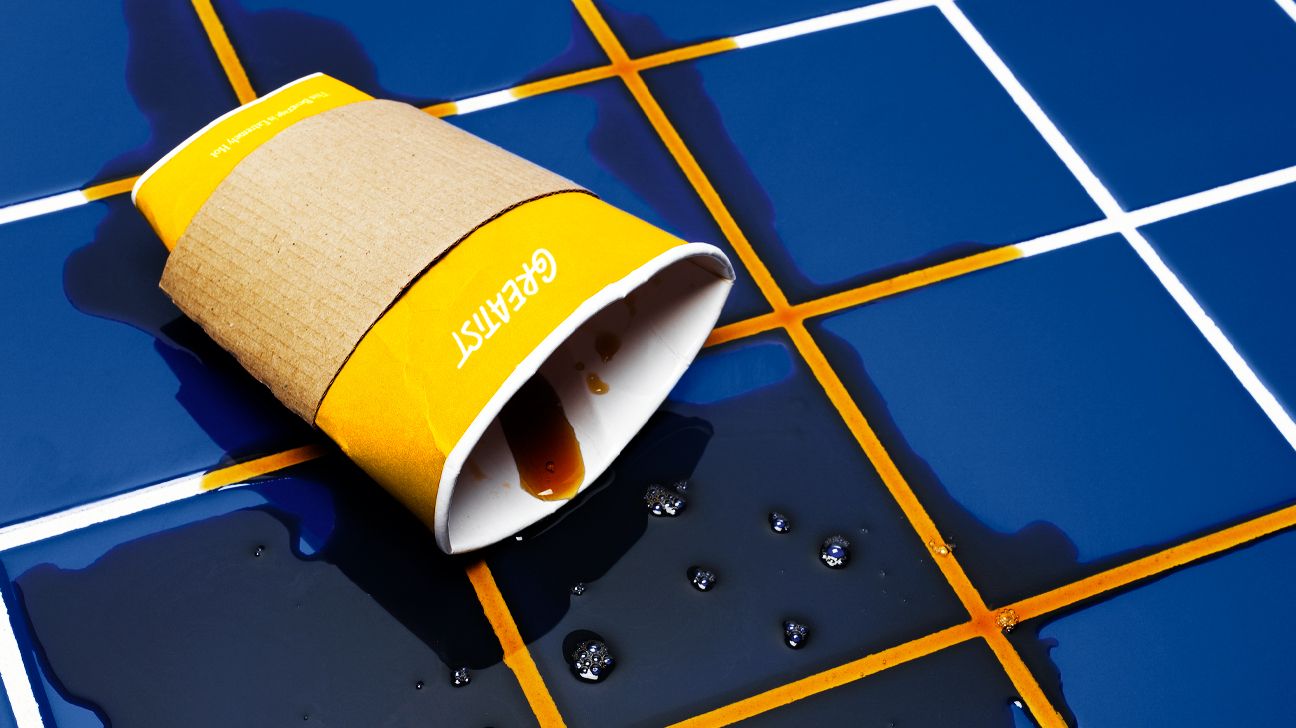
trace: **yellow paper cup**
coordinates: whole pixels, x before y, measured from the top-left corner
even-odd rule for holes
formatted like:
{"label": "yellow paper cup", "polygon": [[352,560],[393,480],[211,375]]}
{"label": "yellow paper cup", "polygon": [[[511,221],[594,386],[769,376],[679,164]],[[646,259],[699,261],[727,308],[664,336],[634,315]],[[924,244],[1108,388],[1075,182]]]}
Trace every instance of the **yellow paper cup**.
{"label": "yellow paper cup", "polygon": [[161,283],[175,302],[293,410],[328,434],[346,454],[432,528],[441,549],[453,553],[477,549],[506,537],[552,513],[600,475],[659,405],[703,344],[732,286],[733,270],[725,255],[711,244],[687,243],[602,202],[574,184],[403,104],[377,100],[324,75],[296,81],[211,123],[159,161],[137,183],[131,197],[172,252]]}

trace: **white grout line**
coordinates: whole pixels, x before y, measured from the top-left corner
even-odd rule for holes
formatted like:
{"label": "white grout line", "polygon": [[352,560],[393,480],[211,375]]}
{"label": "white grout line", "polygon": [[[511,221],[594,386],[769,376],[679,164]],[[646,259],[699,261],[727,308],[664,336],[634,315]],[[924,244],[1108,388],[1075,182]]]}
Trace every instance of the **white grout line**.
{"label": "white grout line", "polygon": [[1099,220],[1025,241],[1014,245],[1024,257],[1038,255],[1092,240],[1118,231],[1118,226],[1113,220],[1105,218]]}
{"label": "white grout line", "polygon": [[[1296,423],[1259,378],[1237,349],[1137,228],[1134,220],[1124,212],[1111,193],[1044,112],[998,55],[952,0],[937,0],[940,10],[995,78],[1008,93],[1089,195],[1127,241],[1256,402],[1292,448],[1296,450]],[[1284,177],[1291,170],[1281,170],[1258,184],[1262,185]],[[1210,204],[1211,194],[1225,188],[1217,188],[1202,194],[1201,200]],[[1186,213],[1192,204],[1182,202],[1196,196],[1178,199]],[[1221,200],[1229,198],[1227,193],[1220,193]],[[1264,175],[1245,182],[1269,177]]]}
{"label": "white grout line", "polygon": [[0,529],[0,552],[57,536],[209,492],[216,492],[202,488],[203,473],[195,473],[167,481],[8,526]]}
{"label": "white grout line", "polygon": [[75,190],[54,195],[0,207],[0,224],[9,223],[86,204],[88,200],[83,191]]}
{"label": "white grout line", "polygon": [[1279,7],[1294,21],[1296,21],[1296,0],[1275,0]]}
{"label": "white grout line", "polygon": [[44,724],[36,698],[30,681],[5,600],[0,597],[0,619],[3,623],[0,627],[0,677],[18,728],[43,728]]}
{"label": "white grout line", "polygon": [[886,0],[882,2],[847,10],[735,36],[731,39],[738,48],[748,48],[768,43],[879,18],[933,5],[934,0]]}
{"label": "white grout line", "polygon": [[516,101],[517,97],[511,88],[454,101],[456,116],[499,106]]}

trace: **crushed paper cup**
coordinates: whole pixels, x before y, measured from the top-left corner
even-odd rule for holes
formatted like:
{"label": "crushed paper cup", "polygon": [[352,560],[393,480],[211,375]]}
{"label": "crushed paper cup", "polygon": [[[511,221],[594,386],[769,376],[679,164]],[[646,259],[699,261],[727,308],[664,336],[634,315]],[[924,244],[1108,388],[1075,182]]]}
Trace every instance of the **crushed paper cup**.
{"label": "crushed paper cup", "polygon": [[181,309],[227,349],[285,405],[329,435],[347,455],[426,523],[447,553],[470,551],[503,539],[555,511],[603,472],[664,399],[704,342],[733,283],[734,270],[715,246],[683,241],[605,203],[573,183],[405,104],[374,99],[328,76],[305,77],[213,121],[159,161],[136,182],[131,198],[171,251],[160,285]]}

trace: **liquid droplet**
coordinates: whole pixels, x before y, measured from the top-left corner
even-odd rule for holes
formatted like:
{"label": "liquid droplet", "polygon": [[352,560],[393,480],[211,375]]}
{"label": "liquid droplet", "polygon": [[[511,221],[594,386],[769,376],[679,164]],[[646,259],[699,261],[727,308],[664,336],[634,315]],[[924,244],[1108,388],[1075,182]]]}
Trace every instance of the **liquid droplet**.
{"label": "liquid droplet", "polygon": [[820,560],[830,568],[837,569],[845,567],[850,557],[849,548],[850,544],[843,536],[835,535],[825,540],[821,546],[820,553]]}
{"label": "liquid droplet", "polygon": [[698,566],[694,566],[689,569],[687,573],[690,583],[698,590],[704,592],[708,591],[716,585],[717,579],[715,572]]}
{"label": "liquid droplet", "polygon": [[469,671],[466,667],[461,667],[454,670],[451,677],[451,682],[454,687],[463,687],[468,685],[471,681],[471,675]]}
{"label": "liquid droplet", "polygon": [[543,377],[538,375],[530,378],[506,403],[499,416],[499,422],[518,469],[522,490],[545,501],[567,500],[575,496],[584,479],[585,471],[579,443],[555,390]]}
{"label": "liquid droplet", "polygon": [[575,596],[580,596],[584,594],[587,588],[584,583],[578,583],[570,588],[570,593]]}
{"label": "liquid droplet", "polygon": [[685,493],[689,489],[690,485],[689,481],[685,480],[679,480],[672,485],[673,489],[680,493]]}
{"label": "liquid droplet", "polygon": [[586,682],[599,682],[608,678],[615,666],[615,661],[606,644],[600,640],[588,640],[580,643],[569,657],[569,663],[574,675],[579,679]]}
{"label": "liquid droplet", "polygon": [[258,557],[262,556],[265,551],[265,545],[257,545],[254,550],[254,557]]}
{"label": "liquid droplet", "polygon": [[996,625],[1005,632],[1011,632],[1017,625],[1019,621],[1019,615],[1011,608],[1006,608],[999,611],[996,615]]}
{"label": "liquid droplet", "polygon": [[790,532],[790,522],[786,516],[779,512],[771,512],[768,517],[769,524],[773,532],[780,534]]}
{"label": "liquid droplet", "polygon": [[785,644],[792,649],[799,649],[804,645],[808,637],[808,627],[804,624],[792,620],[788,620],[783,622],[783,629]]}
{"label": "liquid droplet", "polygon": [[416,682],[414,686],[416,690],[421,690],[423,689],[425,684],[424,681],[420,680]]}
{"label": "liquid droplet", "polygon": [[609,385],[600,378],[597,373],[590,372],[586,377],[587,387],[591,393],[598,395],[606,394],[610,389]]}
{"label": "liquid droplet", "polygon": [[654,484],[649,486],[645,492],[644,497],[645,504],[652,515],[660,517],[664,516],[669,517],[677,516],[685,507],[687,502],[683,495],[669,490],[659,485]]}

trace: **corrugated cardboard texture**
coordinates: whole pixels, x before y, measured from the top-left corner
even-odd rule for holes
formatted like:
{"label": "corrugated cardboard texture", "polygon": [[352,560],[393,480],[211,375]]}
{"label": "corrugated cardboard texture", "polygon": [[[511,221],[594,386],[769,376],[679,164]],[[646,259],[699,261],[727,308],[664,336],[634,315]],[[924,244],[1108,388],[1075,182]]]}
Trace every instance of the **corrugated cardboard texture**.
{"label": "corrugated cardboard texture", "polygon": [[165,267],[161,285],[185,314],[190,316],[296,413],[311,422],[329,385],[367,330],[422,271],[475,228],[522,202],[558,192],[580,190],[577,185],[407,105],[378,99],[341,107],[291,125],[242,161],[204,204],[180,238]]}

